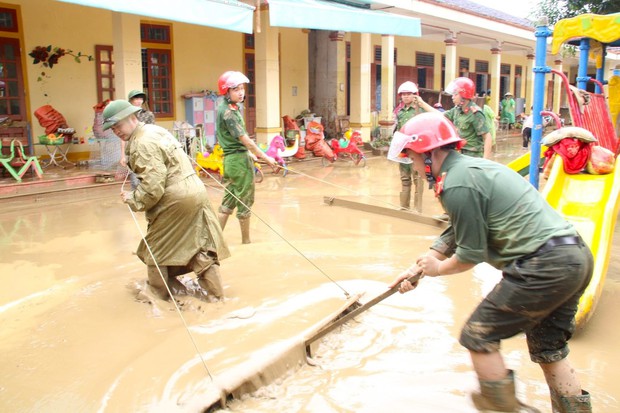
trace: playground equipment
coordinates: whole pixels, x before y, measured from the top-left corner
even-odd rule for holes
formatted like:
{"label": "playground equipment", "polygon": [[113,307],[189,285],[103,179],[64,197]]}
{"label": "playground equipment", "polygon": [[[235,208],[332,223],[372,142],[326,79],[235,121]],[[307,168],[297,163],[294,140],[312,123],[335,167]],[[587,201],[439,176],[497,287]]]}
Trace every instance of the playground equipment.
{"label": "playground equipment", "polygon": [[326,166],[332,163],[338,159],[348,158],[355,164],[353,165],[364,167],[366,164],[366,159],[364,153],[359,148],[363,143],[361,138],[361,134],[357,131],[353,131],[349,129],[342,138],[338,139],[335,138],[330,140],[330,146],[332,149],[334,156],[333,160],[323,157],[322,159],[322,165]]}
{"label": "playground equipment", "polygon": [[[620,13],[604,16],[586,14],[559,21],[552,32],[544,23],[537,27],[536,33],[537,41],[534,73],[533,120],[532,139],[529,170],[530,182],[538,189],[541,152],[543,105],[545,89],[545,74],[553,73],[560,78],[568,96],[569,110],[573,125],[588,130],[596,137],[599,145],[618,155],[619,143],[615,128],[618,116],[616,107],[613,117],[604,94],[604,65],[605,51],[608,46],[620,46]],[[552,207],[573,224],[592,251],[595,261],[593,278],[581,298],[575,319],[578,328],[582,328],[592,315],[601,294],[606,275],[613,235],[620,200],[620,165],[617,159],[613,173],[602,175],[593,175],[584,173],[570,174],[565,172],[562,160],[558,159],[554,164],[542,194]],[[556,54],[563,42],[579,43],[580,59],[576,88],[572,87],[564,74],[546,66],[547,39],[553,35],[551,53]],[[594,52],[597,67],[595,80],[586,75],[590,51]],[[609,97],[618,97],[620,82],[608,83]],[[523,159],[519,159],[508,165],[523,172]],[[596,88],[594,93],[586,91],[587,82],[595,82]]]}

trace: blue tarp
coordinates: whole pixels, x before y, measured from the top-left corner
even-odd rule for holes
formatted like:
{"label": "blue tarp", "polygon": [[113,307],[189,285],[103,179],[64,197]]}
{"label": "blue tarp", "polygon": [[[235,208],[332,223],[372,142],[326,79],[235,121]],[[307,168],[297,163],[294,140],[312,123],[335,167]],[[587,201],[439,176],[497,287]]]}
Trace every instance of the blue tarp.
{"label": "blue tarp", "polygon": [[254,7],[239,2],[234,0],[103,0],[57,0],[64,2],[105,9],[113,11],[163,19],[241,32],[249,34],[253,32],[253,15]]}
{"label": "blue tarp", "polygon": [[415,37],[421,37],[421,30],[420,19],[371,9],[354,7],[327,1],[317,0],[268,0],[269,8],[269,17],[271,26],[353,32],[382,34]]}

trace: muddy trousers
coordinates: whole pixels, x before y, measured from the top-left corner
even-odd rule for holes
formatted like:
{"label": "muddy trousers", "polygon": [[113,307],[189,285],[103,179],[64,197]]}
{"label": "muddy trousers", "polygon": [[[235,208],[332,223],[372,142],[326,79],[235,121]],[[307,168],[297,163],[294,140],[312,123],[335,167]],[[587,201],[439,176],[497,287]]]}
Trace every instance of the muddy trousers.
{"label": "muddy trousers", "polygon": [[422,210],[422,203],[424,188],[424,177],[420,177],[417,171],[413,169],[412,164],[404,164],[400,163],[399,167],[402,189],[400,196],[400,205],[402,209],[410,209],[410,205],[412,184],[415,186],[414,203],[414,209],[421,214]]}
{"label": "muddy trousers", "polygon": [[505,379],[492,381],[480,380],[480,393],[475,393],[471,395],[472,400],[476,408],[483,412],[510,412],[515,413],[519,412],[536,413],[540,413],[540,411],[524,404],[517,399],[515,390],[514,373],[511,369]]}
{"label": "muddy trousers", "polygon": [[[251,243],[250,236],[250,216],[243,218],[239,218],[239,222],[241,231],[242,239],[242,244],[247,244]],[[222,231],[225,227],[227,222],[230,215],[225,213],[220,212],[218,215],[218,218]]]}
{"label": "muddy trousers", "polygon": [[553,413],[591,413],[592,411],[590,395],[587,391],[582,390],[580,396],[560,396],[551,389],[551,395],[552,409]]}
{"label": "muddy trousers", "polygon": [[161,275],[156,266],[147,266],[148,283],[153,291],[161,298],[165,300],[169,299],[169,294],[164,283],[164,279],[173,295],[188,295],[188,290],[176,277],[192,270],[197,276],[197,281],[200,287],[209,295],[217,299],[222,299],[224,295],[219,265],[215,253],[203,251],[201,251],[195,255],[187,266],[158,266],[161,271]]}

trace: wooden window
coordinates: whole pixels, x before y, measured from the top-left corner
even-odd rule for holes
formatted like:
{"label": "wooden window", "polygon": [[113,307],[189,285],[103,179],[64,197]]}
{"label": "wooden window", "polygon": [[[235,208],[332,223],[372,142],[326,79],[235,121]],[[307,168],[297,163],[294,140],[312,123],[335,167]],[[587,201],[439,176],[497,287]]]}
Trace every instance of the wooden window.
{"label": "wooden window", "polygon": [[252,34],[244,34],[244,39],[245,49],[248,50],[254,50],[255,48],[255,44],[254,35]]}
{"label": "wooden window", "polygon": [[462,72],[469,72],[469,68],[470,64],[469,58],[459,58],[459,71]]}
{"label": "wooden window", "polygon": [[95,45],[95,61],[97,85],[97,96],[98,102],[102,102],[106,100],[114,100],[114,91],[113,56],[113,47],[106,45]]}
{"label": "wooden window", "polygon": [[173,88],[173,69],[172,64],[173,58],[171,26],[162,24],[155,24],[143,22],[141,26],[142,56],[142,73],[143,83],[142,88],[148,97],[147,102],[151,111],[155,114],[156,118],[174,118],[175,114]]}
{"label": "wooden window", "polygon": [[5,8],[0,8],[0,31],[13,32],[18,32],[17,14],[15,9]]}
{"label": "wooden window", "polygon": [[501,64],[500,69],[500,74],[505,75],[510,75],[510,64]]}
{"label": "wooden window", "polygon": [[484,61],[476,60],[475,63],[475,72],[478,73],[489,73],[489,63],[488,61]]}
{"label": "wooden window", "polygon": [[143,58],[143,72],[148,73],[144,80],[143,89],[148,92],[150,108],[156,116],[165,117],[174,117],[174,113],[173,106],[174,102],[172,90],[172,54],[170,50],[164,49],[150,49],[145,49],[145,58]]}
{"label": "wooden window", "polygon": [[157,24],[141,23],[141,41],[144,43],[154,43],[169,44],[171,43],[170,32],[170,26]]}
{"label": "wooden window", "polygon": [[434,60],[434,55],[428,53],[416,52],[416,63],[417,81],[418,87],[422,88],[426,88],[433,89]]}

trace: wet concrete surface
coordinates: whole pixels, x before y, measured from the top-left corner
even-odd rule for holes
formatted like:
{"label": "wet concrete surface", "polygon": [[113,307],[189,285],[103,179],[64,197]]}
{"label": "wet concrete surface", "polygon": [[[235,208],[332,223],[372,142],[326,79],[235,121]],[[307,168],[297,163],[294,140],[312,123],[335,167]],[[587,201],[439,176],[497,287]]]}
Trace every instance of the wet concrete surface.
{"label": "wet concrete surface", "polygon": [[[233,256],[221,263],[227,301],[209,305],[191,297],[180,298],[182,319],[170,303],[145,304],[134,299],[145,280],[145,267],[133,253],[141,237],[130,210],[120,202],[118,185],[73,195],[4,204],[0,213],[0,274],[5,286],[0,292],[1,341],[0,412],[151,412],[200,411],[219,397],[220,390],[251,377],[241,390],[259,390],[228,402],[230,412],[406,412],[476,412],[467,395],[478,386],[466,352],[457,342],[460,327],[476,304],[498,279],[498,273],[484,265],[461,275],[424,280],[415,292],[395,295],[319,341],[308,365],[295,344],[316,325],[338,313],[348,301],[346,297],[365,292],[362,301],[384,291],[388,283],[426,249],[440,229],[413,222],[324,205],[324,196],[334,196],[388,207],[397,205],[400,188],[397,165],[382,158],[370,158],[364,169],[342,161],[324,169],[319,162],[292,163],[288,177],[269,176],[258,186],[251,228],[253,244],[241,245],[237,220],[231,217],[225,231]],[[620,399],[617,344],[620,338],[615,321],[620,310],[620,263],[613,253],[606,285],[594,318],[571,342],[571,360],[587,390],[592,393],[595,412],[619,412]],[[517,371],[519,395],[544,412],[549,411],[546,385],[540,369],[529,361],[524,337],[519,336],[502,343],[508,366]],[[500,141],[501,163],[521,152],[510,142]],[[442,212],[430,191],[425,192],[424,213],[430,215]],[[218,206],[222,193],[215,182],[208,182],[211,201]],[[138,225],[144,229],[143,214],[135,214]]]}

